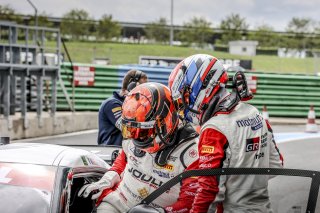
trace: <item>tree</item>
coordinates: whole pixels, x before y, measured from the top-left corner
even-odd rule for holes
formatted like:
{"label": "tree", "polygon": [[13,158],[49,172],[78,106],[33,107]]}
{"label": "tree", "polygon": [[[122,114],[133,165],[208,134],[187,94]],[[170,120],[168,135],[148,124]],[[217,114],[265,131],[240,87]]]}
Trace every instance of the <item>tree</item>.
{"label": "tree", "polygon": [[234,40],[238,40],[242,39],[243,35],[246,35],[249,25],[246,23],[245,18],[240,17],[240,15],[238,14],[231,14],[231,15],[226,17],[225,19],[221,21],[220,27],[223,31],[222,41],[225,45],[226,44],[230,41]]}
{"label": "tree", "polygon": [[259,46],[266,47],[277,47],[279,44],[279,37],[276,33],[272,32],[275,30],[270,26],[265,24],[261,24],[263,25],[258,26],[255,32],[254,32],[248,35],[250,40],[255,40],[259,42]]}
{"label": "tree", "polygon": [[73,39],[74,38],[78,40],[81,36],[88,36],[89,34],[89,30],[92,24],[90,20],[88,12],[84,10],[72,9],[72,10],[65,14],[64,15],[62,19],[61,28],[63,34],[71,35]]}
{"label": "tree", "polygon": [[288,24],[287,31],[287,32],[298,33],[311,33],[312,31],[312,27],[311,23],[312,23],[311,19],[307,18],[301,18],[293,17]]}
{"label": "tree", "polygon": [[184,24],[184,30],[182,31],[181,32],[179,36],[181,40],[188,43],[188,44],[195,43],[202,47],[205,43],[207,43],[211,42],[211,38],[213,35],[213,31],[210,26],[211,26],[211,23],[205,20],[205,18],[201,18],[193,17],[189,22],[185,23]]}
{"label": "tree", "polygon": [[287,28],[287,32],[294,34],[294,37],[291,37],[289,40],[290,44],[289,45],[293,48],[301,49],[305,49],[310,46],[310,39],[308,39],[306,34],[308,34],[312,32],[312,23],[311,19],[307,18],[301,18],[293,17],[288,24]]}
{"label": "tree", "polygon": [[161,18],[157,21],[153,22],[146,25],[145,30],[147,38],[151,39],[155,39],[156,41],[165,42],[169,41],[169,29],[165,26],[167,26],[167,22],[166,18]]}
{"label": "tree", "polygon": [[[41,27],[54,27],[54,25],[52,21],[51,23],[48,19],[48,15],[44,12],[39,15],[38,16],[38,26]],[[30,20],[28,24],[30,26],[34,26],[35,24],[35,17],[32,15],[30,15]]]}
{"label": "tree", "polygon": [[106,15],[105,13],[99,21],[98,30],[98,34],[101,38],[108,39],[113,38],[111,37],[119,36],[121,32],[121,28],[118,22],[112,20],[112,16],[110,15]]}
{"label": "tree", "polygon": [[8,5],[0,5],[0,20],[12,21],[14,22],[21,23],[21,19],[15,12],[15,10]]}

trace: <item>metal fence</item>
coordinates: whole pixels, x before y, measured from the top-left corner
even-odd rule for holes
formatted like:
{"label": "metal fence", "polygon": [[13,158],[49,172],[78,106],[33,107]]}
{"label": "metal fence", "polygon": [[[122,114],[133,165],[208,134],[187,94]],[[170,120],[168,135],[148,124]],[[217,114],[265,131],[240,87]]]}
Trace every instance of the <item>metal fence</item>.
{"label": "metal fence", "polygon": [[[44,94],[43,96],[44,86],[44,82],[51,81],[50,100],[50,112],[53,117],[56,110],[56,86],[60,68],[60,33],[59,29],[40,27],[32,27],[6,22],[0,22],[0,114],[3,114],[8,121],[8,127],[12,128],[12,123],[9,115],[14,113],[19,110],[24,121],[24,128],[28,127],[26,115],[28,109],[35,108],[39,121],[39,126],[41,126],[41,115],[43,110]],[[56,43],[54,47],[45,45],[48,40],[52,40]]]}

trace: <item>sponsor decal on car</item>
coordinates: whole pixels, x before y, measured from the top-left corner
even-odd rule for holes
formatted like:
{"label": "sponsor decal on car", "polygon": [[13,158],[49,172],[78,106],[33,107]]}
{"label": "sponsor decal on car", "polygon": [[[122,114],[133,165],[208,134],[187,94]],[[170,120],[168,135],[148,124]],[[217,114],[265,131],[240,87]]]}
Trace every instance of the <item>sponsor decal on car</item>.
{"label": "sponsor decal on car", "polygon": [[206,153],[210,154],[214,153],[214,148],[215,150],[214,146],[210,146],[204,145],[201,147],[201,153]]}
{"label": "sponsor decal on car", "polygon": [[85,156],[81,156],[81,161],[82,159],[83,164],[87,166],[88,164],[87,158]]}
{"label": "sponsor decal on car", "polygon": [[238,127],[248,127],[250,126],[252,130],[257,130],[261,128],[262,128],[263,124],[262,123],[262,119],[261,115],[257,114],[255,117],[246,119],[238,120],[236,122]]}

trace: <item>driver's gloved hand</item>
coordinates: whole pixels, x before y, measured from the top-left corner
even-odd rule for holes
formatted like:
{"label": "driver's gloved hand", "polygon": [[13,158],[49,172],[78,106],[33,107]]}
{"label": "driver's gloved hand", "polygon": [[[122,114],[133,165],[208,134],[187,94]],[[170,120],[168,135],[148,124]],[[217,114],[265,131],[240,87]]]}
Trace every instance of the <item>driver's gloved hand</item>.
{"label": "driver's gloved hand", "polygon": [[117,172],[113,171],[109,171],[105,173],[105,174],[99,181],[89,184],[84,185],[79,191],[78,194],[79,197],[84,197],[84,198],[88,197],[91,192],[93,193],[92,197],[90,198],[93,200],[97,199],[102,193],[104,189],[111,188],[115,185],[120,181],[120,177]]}
{"label": "driver's gloved hand", "polygon": [[131,208],[127,213],[166,213],[166,211],[162,208],[155,208],[146,204],[140,204],[136,206]]}

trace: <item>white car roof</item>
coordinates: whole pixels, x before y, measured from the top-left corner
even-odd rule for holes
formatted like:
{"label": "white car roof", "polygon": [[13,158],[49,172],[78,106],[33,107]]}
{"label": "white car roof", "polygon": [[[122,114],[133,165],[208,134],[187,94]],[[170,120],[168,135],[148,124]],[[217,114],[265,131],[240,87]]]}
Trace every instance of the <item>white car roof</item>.
{"label": "white car roof", "polygon": [[33,164],[43,165],[62,166],[72,167],[79,166],[94,165],[109,168],[109,165],[100,158],[94,154],[88,151],[64,146],[48,144],[32,143],[14,143],[12,144],[4,145],[0,146],[0,162],[24,163]]}

